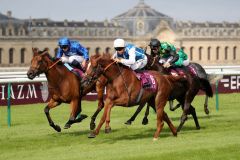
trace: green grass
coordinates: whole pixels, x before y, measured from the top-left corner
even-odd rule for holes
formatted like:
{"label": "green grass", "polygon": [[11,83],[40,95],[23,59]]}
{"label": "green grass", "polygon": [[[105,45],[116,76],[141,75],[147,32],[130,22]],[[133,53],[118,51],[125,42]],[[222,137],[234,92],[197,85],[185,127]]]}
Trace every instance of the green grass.
{"label": "green grass", "polygon": [[[196,130],[192,117],[190,117],[177,137],[173,137],[166,124],[165,124],[158,141],[153,142],[152,140],[156,127],[156,115],[151,110],[149,118],[149,124],[142,127],[141,122],[144,112],[139,115],[134,123],[130,127],[123,124],[135,111],[136,107],[130,108],[114,107],[112,111],[111,120],[112,133],[108,134],[104,134],[104,126],[98,136],[94,139],[88,139],[90,117],[96,108],[97,102],[83,102],[83,113],[88,115],[89,117],[79,124],[74,124],[69,130],[64,130],[60,133],[55,132],[49,125],[43,111],[45,104],[40,104],[21,106],[12,106],[12,127],[7,127],[7,111],[6,107],[0,107],[0,160],[10,160],[14,159],[25,160],[44,160],[48,159],[55,160],[106,160],[110,159],[117,160],[128,160],[132,159],[149,160],[159,159],[168,160],[180,160],[184,159],[197,160],[209,160],[213,159],[218,160],[240,160],[240,109],[239,104],[240,94],[228,94],[219,96],[219,112],[215,108],[215,98],[210,99],[209,103],[210,113],[208,117],[203,110],[204,96],[195,97],[194,103],[199,119],[201,130]],[[66,104],[61,106],[50,111],[50,112],[55,123],[63,127],[69,116],[69,108]],[[176,127],[179,123],[179,118],[182,112],[179,108],[176,112],[170,112],[167,105],[165,110],[168,112]],[[103,115],[101,111],[99,118]]]}

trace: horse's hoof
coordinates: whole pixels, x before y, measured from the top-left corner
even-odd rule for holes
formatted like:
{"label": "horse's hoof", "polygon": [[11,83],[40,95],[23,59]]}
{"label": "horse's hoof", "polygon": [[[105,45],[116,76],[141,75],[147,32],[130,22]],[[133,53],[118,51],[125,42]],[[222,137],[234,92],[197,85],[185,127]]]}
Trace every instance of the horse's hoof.
{"label": "horse's hoof", "polygon": [[200,126],[197,126],[196,129],[199,130],[200,130]]}
{"label": "horse's hoof", "polygon": [[82,114],[81,115],[79,119],[79,123],[80,122],[89,116],[86,116],[88,115]]}
{"label": "horse's hoof", "polygon": [[110,133],[111,131],[111,127],[107,128],[105,128],[105,133]]}
{"label": "horse's hoof", "polygon": [[147,125],[148,123],[148,119],[146,118],[145,117],[142,121],[142,125]]}
{"label": "horse's hoof", "polygon": [[158,140],[158,138],[153,138],[153,140],[154,142]]}
{"label": "horse's hoof", "polygon": [[209,115],[209,110],[207,108],[203,111],[205,111],[205,114]]}
{"label": "horse's hoof", "polygon": [[68,129],[72,126],[70,124],[66,123],[64,127],[64,129]]}
{"label": "horse's hoof", "polygon": [[88,138],[95,138],[96,136],[92,131],[90,134],[89,132]]}
{"label": "horse's hoof", "polygon": [[96,126],[96,124],[95,123],[91,123],[90,126],[90,130],[94,130]]}
{"label": "horse's hoof", "polygon": [[131,125],[132,122],[129,120],[124,123],[127,125]]}
{"label": "horse's hoof", "polygon": [[55,125],[54,129],[58,132],[61,132],[61,130],[60,126],[56,125]]}

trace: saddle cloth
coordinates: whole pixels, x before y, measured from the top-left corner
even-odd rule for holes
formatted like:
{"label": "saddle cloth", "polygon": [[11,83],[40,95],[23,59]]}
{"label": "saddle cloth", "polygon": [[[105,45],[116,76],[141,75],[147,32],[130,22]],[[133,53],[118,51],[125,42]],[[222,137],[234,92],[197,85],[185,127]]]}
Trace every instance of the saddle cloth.
{"label": "saddle cloth", "polygon": [[157,90],[157,84],[155,79],[151,74],[146,71],[144,71],[140,73],[136,73],[137,78],[141,81],[141,87],[148,90],[155,91]]}

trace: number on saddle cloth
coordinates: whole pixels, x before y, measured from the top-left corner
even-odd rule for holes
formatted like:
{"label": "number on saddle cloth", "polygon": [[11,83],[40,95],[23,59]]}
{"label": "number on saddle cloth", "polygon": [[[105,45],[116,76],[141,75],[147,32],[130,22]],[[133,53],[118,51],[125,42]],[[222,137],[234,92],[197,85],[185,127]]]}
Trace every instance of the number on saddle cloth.
{"label": "number on saddle cloth", "polygon": [[136,73],[136,75],[141,82],[141,84],[142,88],[146,89],[150,89],[151,90],[156,91],[157,87],[156,82],[153,76],[146,71],[147,72]]}

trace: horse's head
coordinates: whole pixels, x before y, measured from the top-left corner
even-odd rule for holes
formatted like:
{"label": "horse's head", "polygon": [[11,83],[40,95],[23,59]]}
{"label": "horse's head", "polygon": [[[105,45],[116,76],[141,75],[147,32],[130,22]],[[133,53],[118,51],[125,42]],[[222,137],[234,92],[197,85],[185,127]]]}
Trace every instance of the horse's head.
{"label": "horse's head", "polygon": [[105,54],[103,55],[94,55],[90,57],[90,62],[87,69],[84,77],[82,81],[82,86],[85,87],[91,84],[92,84],[96,83],[97,79],[101,76],[100,75],[104,74],[105,70],[108,68],[108,64],[112,62],[114,62],[111,58],[110,54]]}
{"label": "horse's head", "polygon": [[45,55],[49,55],[48,52],[48,50],[40,51],[36,48],[34,48],[33,51],[33,58],[32,58],[30,67],[27,73],[27,75],[29,79],[33,79],[37,76],[38,76],[42,73],[46,72],[48,68],[48,64],[46,60],[44,58]]}

